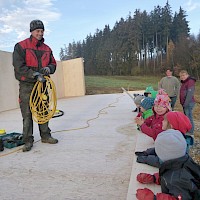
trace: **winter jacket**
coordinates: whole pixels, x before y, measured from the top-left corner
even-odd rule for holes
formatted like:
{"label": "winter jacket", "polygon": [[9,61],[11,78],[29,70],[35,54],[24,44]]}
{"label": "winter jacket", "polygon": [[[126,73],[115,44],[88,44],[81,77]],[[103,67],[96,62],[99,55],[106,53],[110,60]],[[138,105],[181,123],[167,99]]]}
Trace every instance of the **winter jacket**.
{"label": "winter jacket", "polygon": [[143,124],[140,127],[142,132],[144,133],[150,137],[152,137],[155,142],[155,138],[156,139],[158,134],[163,131],[162,128],[162,122],[164,118],[164,116],[166,113],[162,115],[159,115],[155,113],[155,112],[153,108],[154,115],[153,115],[145,120]]}
{"label": "winter jacket", "polygon": [[170,194],[176,197],[177,198],[180,194],[182,198],[182,200],[191,200],[195,199],[194,196],[198,189],[200,189],[200,166],[193,161],[191,157],[187,154],[186,155],[180,158],[169,160],[161,164],[161,166],[159,170],[161,189],[163,193]]}
{"label": "winter jacket", "polygon": [[170,97],[178,96],[180,87],[180,81],[174,76],[170,76],[172,77],[165,76],[167,77],[164,77],[160,80],[159,87],[165,90],[169,96]]}
{"label": "winter jacket", "polygon": [[153,109],[149,109],[145,111],[142,113],[143,120],[144,119],[146,119],[154,114],[152,110]]}
{"label": "winter jacket", "polygon": [[41,68],[49,66],[50,70],[50,74],[54,73],[56,69],[56,62],[51,50],[50,47],[45,44],[44,43],[44,39],[43,39],[39,41],[35,38],[31,36],[31,37],[24,40],[16,44],[14,48],[13,57],[13,64],[15,72],[15,76],[17,80],[25,82],[36,82],[36,79],[34,79],[33,74],[35,72],[39,72]]}
{"label": "winter jacket", "polygon": [[[138,154],[137,161],[137,162],[142,163],[155,167],[160,168],[161,164],[161,161],[157,155],[155,151],[155,150],[154,146],[153,148],[149,148],[146,150],[142,152],[141,151],[139,156]],[[187,147],[187,153],[189,152],[189,148],[193,145],[193,138],[189,135],[187,135],[183,134],[184,138],[186,139]],[[164,132],[174,132],[175,135],[177,130],[173,129],[169,129]]]}
{"label": "winter jacket", "polygon": [[192,103],[196,101],[194,99],[195,85],[196,79],[192,77],[189,76],[186,80],[180,82],[183,84],[181,84],[180,93],[180,102],[183,107],[186,107],[190,104],[188,103]]}

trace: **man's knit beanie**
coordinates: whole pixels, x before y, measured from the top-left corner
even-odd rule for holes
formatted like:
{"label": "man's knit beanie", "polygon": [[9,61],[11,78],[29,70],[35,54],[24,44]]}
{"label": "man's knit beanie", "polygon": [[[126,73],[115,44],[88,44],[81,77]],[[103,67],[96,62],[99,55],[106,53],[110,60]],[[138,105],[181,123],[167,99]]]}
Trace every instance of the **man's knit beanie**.
{"label": "man's knit beanie", "polygon": [[44,25],[42,21],[40,20],[34,20],[30,22],[30,32],[31,32],[37,29],[43,29],[44,31]]}
{"label": "man's knit beanie", "polygon": [[160,133],[159,133],[155,141],[155,151],[158,157],[164,162],[168,160],[170,160],[182,157],[186,154],[187,144],[185,139],[183,135],[180,131],[172,129],[169,129]]}
{"label": "man's knit beanie", "polygon": [[142,95],[138,95],[134,98],[134,102],[136,105],[140,105],[142,100],[143,99],[146,97]]}
{"label": "man's knit beanie", "polygon": [[173,112],[168,112],[166,115],[166,117],[168,121],[170,124],[171,126],[172,124],[173,129],[178,130],[184,134],[185,134],[190,131],[190,130],[192,127],[191,123],[189,119],[184,113],[177,111],[171,111]]}
{"label": "man's knit beanie", "polygon": [[141,102],[140,106],[144,108],[146,110],[152,109],[152,108],[154,104],[154,98],[149,97],[145,97]]}
{"label": "man's knit beanie", "polygon": [[167,108],[169,109],[167,110],[171,110],[171,106],[170,101],[171,101],[167,93],[162,89],[159,90],[154,102],[154,105],[161,106]]}

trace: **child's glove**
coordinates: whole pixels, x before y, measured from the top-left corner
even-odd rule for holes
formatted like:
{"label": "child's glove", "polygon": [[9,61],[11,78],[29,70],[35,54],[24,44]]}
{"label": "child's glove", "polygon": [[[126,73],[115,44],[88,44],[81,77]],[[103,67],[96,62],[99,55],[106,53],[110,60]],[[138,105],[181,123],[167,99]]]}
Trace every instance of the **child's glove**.
{"label": "child's glove", "polygon": [[156,196],[156,200],[177,200],[177,198],[175,198],[175,197],[168,194],[162,193],[157,193]]}
{"label": "child's glove", "polygon": [[146,164],[147,162],[147,160],[148,156],[138,156],[136,161],[139,163],[143,163]]}
{"label": "child's glove", "polygon": [[152,155],[156,155],[155,150],[155,148],[148,148],[147,150],[143,151],[137,151],[136,150],[135,155],[140,156],[145,156]]}
{"label": "child's glove", "polygon": [[154,194],[152,191],[147,188],[143,188],[145,189],[137,189],[136,196],[138,200],[154,200],[155,195]]}
{"label": "child's glove", "polygon": [[136,196],[138,200],[177,200],[176,198],[168,194],[162,193],[157,193],[156,196],[154,194],[150,189],[146,188],[142,189],[138,189],[136,193]]}
{"label": "child's glove", "polygon": [[145,173],[141,173],[137,175],[137,181],[144,184],[153,183],[158,184],[156,185],[160,185],[159,177],[159,173],[154,173],[153,175]]}
{"label": "child's glove", "polygon": [[136,151],[135,154],[137,156],[147,156],[148,155],[146,151]]}

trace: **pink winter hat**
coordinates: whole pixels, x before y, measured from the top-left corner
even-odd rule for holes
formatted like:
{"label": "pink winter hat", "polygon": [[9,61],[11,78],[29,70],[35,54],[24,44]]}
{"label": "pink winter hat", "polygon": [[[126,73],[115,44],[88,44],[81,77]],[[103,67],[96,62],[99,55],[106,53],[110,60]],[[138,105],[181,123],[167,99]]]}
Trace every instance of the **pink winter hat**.
{"label": "pink winter hat", "polygon": [[154,101],[154,105],[155,105],[159,106],[157,105],[164,107],[169,109],[167,110],[171,110],[171,106],[170,101],[171,101],[167,93],[162,89],[161,88],[158,92],[158,93]]}
{"label": "pink winter hat", "polygon": [[189,119],[184,113],[176,111],[171,111],[166,114],[166,117],[169,123],[172,125],[173,129],[178,130],[184,134],[185,134],[190,131],[190,130],[192,127],[191,123]]}

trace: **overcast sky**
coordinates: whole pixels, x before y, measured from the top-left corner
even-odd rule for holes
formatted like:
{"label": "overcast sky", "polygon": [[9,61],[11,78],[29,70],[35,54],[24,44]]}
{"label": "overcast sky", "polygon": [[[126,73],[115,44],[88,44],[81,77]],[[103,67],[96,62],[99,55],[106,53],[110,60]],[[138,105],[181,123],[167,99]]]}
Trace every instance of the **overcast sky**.
{"label": "overcast sky", "polygon": [[[112,29],[115,23],[122,17],[126,19],[130,12],[132,17],[135,10],[139,9],[142,11],[146,10],[148,13],[154,9],[154,6],[160,5],[163,8],[168,0],[124,0],[122,1],[110,0],[0,0],[0,6],[1,10],[0,15],[0,50],[12,52],[15,43],[30,36],[29,27],[30,22],[34,19],[39,19],[43,21],[45,25],[45,42],[52,48],[55,58],[59,61],[59,56],[60,48],[73,42],[81,41],[86,38],[87,35],[95,33],[97,28],[103,30],[105,26],[109,24],[111,29]],[[189,24],[191,29],[191,33],[198,34],[200,29],[200,0],[169,0],[168,1],[172,8],[173,13],[179,11],[180,6],[187,12]]]}

